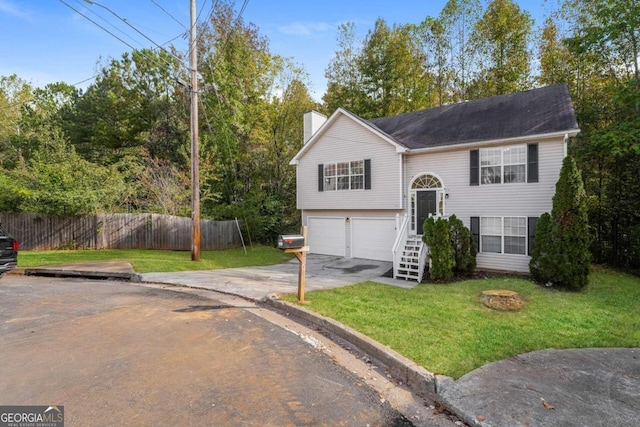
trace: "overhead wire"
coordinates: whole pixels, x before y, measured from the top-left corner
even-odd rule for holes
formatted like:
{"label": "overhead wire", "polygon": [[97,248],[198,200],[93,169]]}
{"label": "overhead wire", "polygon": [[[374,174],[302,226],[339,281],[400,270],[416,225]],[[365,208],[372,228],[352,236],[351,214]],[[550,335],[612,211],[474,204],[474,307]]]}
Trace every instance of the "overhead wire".
{"label": "overhead wire", "polygon": [[128,34],[110,22],[100,15],[96,13],[93,9],[89,8],[88,8],[83,4],[82,4],[81,0],[75,0],[76,3],[80,5],[86,10],[101,20],[124,36],[125,36],[132,41],[141,44],[136,40]]}
{"label": "overhead wire", "polygon": [[86,19],[106,32],[133,50],[137,50],[133,46],[128,43],[92,19],[85,14],[75,8],[69,4],[64,0],[58,0],[66,6],[85,18]]}
{"label": "overhead wire", "polygon": [[[231,151],[231,145],[229,141],[229,136],[227,132],[224,132],[223,140],[225,142],[228,153],[228,159],[229,165],[225,162],[223,162],[223,167],[227,173],[229,170],[236,171],[235,163]],[[230,42],[231,36],[242,16],[248,4],[249,0],[245,0],[241,9],[236,18],[228,30],[223,47],[224,48]],[[217,101],[216,105],[218,109],[217,113],[220,118],[222,115],[222,106],[220,102],[220,98],[215,81],[212,86]],[[213,132],[212,127],[206,112],[206,106],[201,97],[199,101],[203,108],[202,108],[205,120],[213,140]],[[218,0],[216,0],[212,5],[210,12],[206,20],[210,20],[215,10]],[[208,66],[209,70],[213,77],[214,71],[210,61],[205,64]],[[224,183],[229,187],[229,182]]]}
{"label": "overhead wire", "polygon": [[[147,40],[163,51],[179,61],[179,64],[188,69],[182,62],[182,59],[165,50],[164,48],[134,26],[126,19],[122,17],[108,8],[98,3],[93,2],[91,3],[103,8],[135,31]],[[65,5],[133,50],[137,50],[132,45],[123,40],[112,32],[90,18],[80,11],[76,9],[63,0],[59,1]],[[231,35],[242,18],[250,0],[244,0],[243,4],[240,11],[228,30],[225,45],[230,42]],[[154,0],[150,0],[153,4],[166,14],[186,30],[188,28]],[[215,11],[215,7],[217,6],[218,0],[213,1],[205,22],[209,21]],[[211,134],[213,134],[211,124],[205,108],[203,108],[206,123]],[[206,6],[206,0],[205,0],[198,13],[195,24],[196,26]],[[147,55],[147,58],[158,65],[162,66],[156,59]],[[75,84],[76,85],[86,82],[99,76],[99,74]],[[166,42],[165,45],[183,35],[181,34]],[[214,92],[217,99],[219,99],[219,95],[214,84]],[[219,102],[217,103],[220,116],[222,107]],[[230,150],[229,141],[226,141],[230,156]],[[211,72],[214,73],[210,63],[208,63]],[[173,65],[164,59],[166,65]],[[204,103],[201,98],[200,103],[205,107]],[[191,45],[189,49],[194,49]]]}
{"label": "overhead wire", "polygon": [[171,18],[183,28],[183,29],[188,30],[188,28],[180,21],[174,16],[166,10],[154,0],[149,0],[167,15]]}
{"label": "overhead wire", "polygon": [[91,1],[91,4],[95,5],[102,8],[106,10],[114,16],[132,29],[137,33],[143,37],[154,45],[159,49],[181,62],[183,59],[179,58],[166,50],[165,48],[157,43],[141,31],[139,30],[126,19],[122,17],[115,12],[111,9],[99,3]]}
{"label": "overhead wire", "polygon": [[[142,54],[146,58],[153,63],[161,68],[168,66],[170,70],[174,65],[165,58],[161,57],[156,58],[146,54],[143,50],[137,49],[86,15],[63,0],[58,0],[63,4],[112,36],[127,46],[133,51],[136,50]],[[107,10],[119,19],[124,22],[160,48],[164,52],[178,61],[178,64],[188,70],[189,68],[182,61],[182,59],[172,54],[136,29],[123,18],[122,18],[114,12],[103,6],[94,2],[92,3]],[[99,76],[99,74],[91,78]]]}
{"label": "overhead wire", "polygon": [[198,22],[202,13],[207,2],[207,0],[204,0],[201,6],[200,10],[197,15],[196,18],[196,22]]}
{"label": "overhead wire", "polygon": [[[141,51],[128,42],[75,7],[64,0],[58,0],[64,5],[90,22],[132,50]],[[129,23],[127,19],[123,18],[108,8],[96,2],[87,2],[97,6],[102,7],[160,49],[178,61],[178,64],[188,69],[183,63],[183,60],[169,52],[163,47]],[[143,46],[141,42],[135,39],[96,12],[89,8],[84,8],[90,13],[94,15],[106,24],[132,41]],[[164,58],[159,57],[165,64],[159,63],[157,59],[148,55],[143,53],[146,58],[160,67],[168,66],[172,68],[174,64],[171,63]],[[23,101],[15,101],[3,106],[0,110],[5,111],[15,107],[21,104],[25,105],[31,101],[31,99]],[[187,27],[178,20],[161,6],[154,0],[149,0],[181,26],[182,28],[187,29]],[[99,73],[95,75],[72,84],[69,86],[77,86],[94,79],[102,75]],[[185,34],[181,32],[179,35],[162,44],[165,46]],[[200,10],[200,15],[206,6],[206,0]],[[81,4],[79,0],[75,0],[77,4]]]}

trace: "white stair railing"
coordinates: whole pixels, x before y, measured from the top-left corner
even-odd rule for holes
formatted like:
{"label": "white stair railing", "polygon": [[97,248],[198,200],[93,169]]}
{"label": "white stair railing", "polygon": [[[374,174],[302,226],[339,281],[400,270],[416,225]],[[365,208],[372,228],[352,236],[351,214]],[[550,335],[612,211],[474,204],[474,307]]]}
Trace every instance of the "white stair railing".
{"label": "white stair railing", "polygon": [[428,255],[429,253],[429,249],[426,244],[423,243],[421,246],[419,256],[419,278],[418,282],[420,283],[424,274],[426,264]]}
{"label": "white stair railing", "polygon": [[402,216],[404,217],[399,218],[401,222],[398,228],[396,239],[392,250],[393,252],[393,275],[396,279],[396,274],[399,268],[402,255],[404,250],[404,246],[408,236],[407,228],[409,219],[407,215]]}

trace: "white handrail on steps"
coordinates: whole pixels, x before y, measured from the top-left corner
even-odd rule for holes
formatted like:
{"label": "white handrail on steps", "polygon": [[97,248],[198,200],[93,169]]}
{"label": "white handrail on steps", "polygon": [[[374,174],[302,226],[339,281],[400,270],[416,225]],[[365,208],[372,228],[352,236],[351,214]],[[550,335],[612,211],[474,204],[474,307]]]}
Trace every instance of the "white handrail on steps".
{"label": "white handrail on steps", "polygon": [[419,256],[419,269],[418,267],[419,274],[418,283],[422,283],[422,278],[424,274],[424,270],[426,265],[427,257],[429,253],[429,250],[426,244],[423,242],[420,247]]}
{"label": "white handrail on steps", "polygon": [[408,236],[407,231],[407,227],[409,218],[408,215],[404,215],[401,219],[401,223],[398,229],[396,239],[392,250],[393,252],[393,277],[396,278],[396,274],[398,270],[403,249],[404,249],[404,245]]}

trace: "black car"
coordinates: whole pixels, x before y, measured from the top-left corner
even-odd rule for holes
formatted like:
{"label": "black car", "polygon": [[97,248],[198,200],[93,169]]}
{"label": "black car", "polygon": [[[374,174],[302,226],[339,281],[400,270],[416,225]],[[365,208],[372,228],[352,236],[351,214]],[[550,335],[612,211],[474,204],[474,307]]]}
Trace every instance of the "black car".
{"label": "black car", "polygon": [[4,273],[17,267],[18,250],[19,242],[1,228],[0,229],[0,278]]}

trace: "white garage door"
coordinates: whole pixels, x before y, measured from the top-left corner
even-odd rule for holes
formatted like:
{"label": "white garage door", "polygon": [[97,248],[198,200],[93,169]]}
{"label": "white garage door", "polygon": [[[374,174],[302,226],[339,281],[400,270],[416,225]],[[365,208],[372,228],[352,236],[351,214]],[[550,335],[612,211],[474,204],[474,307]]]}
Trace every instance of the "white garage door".
{"label": "white garage door", "polygon": [[352,257],[376,260],[388,261],[392,261],[392,249],[396,239],[395,218],[351,218],[352,253]]}
{"label": "white garage door", "polygon": [[308,244],[310,248],[310,253],[330,255],[341,256],[345,257],[345,218],[308,217]]}

